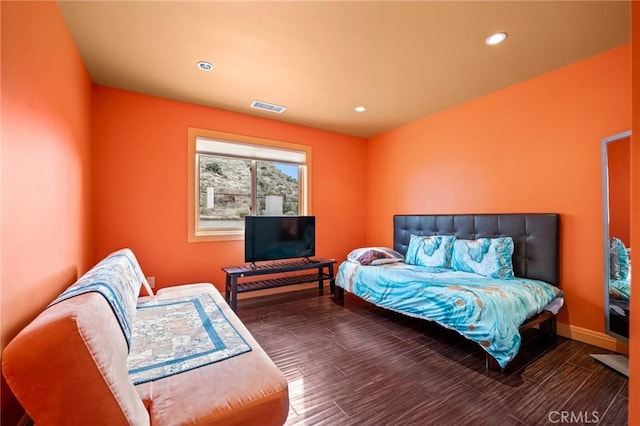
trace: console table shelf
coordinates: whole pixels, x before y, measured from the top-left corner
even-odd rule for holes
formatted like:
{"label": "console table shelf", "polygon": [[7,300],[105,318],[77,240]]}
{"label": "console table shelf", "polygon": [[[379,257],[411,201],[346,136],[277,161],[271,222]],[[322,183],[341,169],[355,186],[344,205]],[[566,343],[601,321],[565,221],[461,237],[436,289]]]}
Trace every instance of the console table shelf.
{"label": "console table shelf", "polygon": [[[317,281],[319,292],[323,293],[324,281],[328,280],[332,289],[334,285],[334,268],[336,261],[333,259],[318,258],[314,259],[300,259],[268,263],[226,267],[221,269],[226,273],[225,292],[225,298],[234,312],[237,311],[237,294],[241,293]],[[316,269],[317,273],[284,276],[239,282],[239,278],[268,275],[282,274],[290,272],[306,271]]]}

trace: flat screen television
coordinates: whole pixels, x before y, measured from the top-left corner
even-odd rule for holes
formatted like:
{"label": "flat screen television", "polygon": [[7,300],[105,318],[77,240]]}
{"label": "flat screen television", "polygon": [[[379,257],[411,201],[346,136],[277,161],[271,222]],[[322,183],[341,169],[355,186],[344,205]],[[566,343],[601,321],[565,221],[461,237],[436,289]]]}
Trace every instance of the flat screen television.
{"label": "flat screen television", "polygon": [[315,216],[245,216],[245,262],[252,262],[297,258],[307,258],[315,255]]}

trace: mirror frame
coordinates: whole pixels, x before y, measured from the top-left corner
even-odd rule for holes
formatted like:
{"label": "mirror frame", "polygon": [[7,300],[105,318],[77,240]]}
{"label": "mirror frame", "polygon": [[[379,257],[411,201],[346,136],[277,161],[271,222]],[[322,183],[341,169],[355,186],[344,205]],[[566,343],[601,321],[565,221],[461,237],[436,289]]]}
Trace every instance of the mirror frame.
{"label": "mirror frame", "polygon": [[609,199],[608,156],[607,148],[608,144],[631,136],[631,131],[625,131],[602,139],[601,150],[602,148],[602,192],[603,196],[602,200],[603,212],[603,232],[604,236],[603,241],[604,248],[603,252],[604,256],[604,301],[605,333],[625,343],[628,343],[629,338],[612,331],[610,327],[610,310],[609,287],[610,273],[609,250]]}

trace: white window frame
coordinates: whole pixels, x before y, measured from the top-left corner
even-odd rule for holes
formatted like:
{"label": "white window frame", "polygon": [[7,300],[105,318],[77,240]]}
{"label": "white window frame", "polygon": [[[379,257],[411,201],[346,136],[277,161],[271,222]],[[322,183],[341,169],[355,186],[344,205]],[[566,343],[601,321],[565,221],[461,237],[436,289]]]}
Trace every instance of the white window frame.
{"label": "white window frame", "polygon": [[[300,194],[299,199],[299,215],[311,215],[311,187],[310,183],[311,169],[311,147],[292,143],[195,128],[188,128],[188,242],[197,242],[232,240],[244,240],[244,227],[199,228],[199,172],[197,160],[197,154],[207,154],[232,158],[237,158],[261,161],[271,161],[298,165],[300,170],[299,179]],[[255,190],[255,170],[252,170],[252,194]],[[252,202],[252,215],[255,207]]]}

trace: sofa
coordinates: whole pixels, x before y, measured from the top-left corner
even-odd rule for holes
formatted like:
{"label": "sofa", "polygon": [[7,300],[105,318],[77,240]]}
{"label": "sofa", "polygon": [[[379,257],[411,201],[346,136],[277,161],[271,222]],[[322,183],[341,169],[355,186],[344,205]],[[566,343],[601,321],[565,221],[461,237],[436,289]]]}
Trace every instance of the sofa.
{"label": "sofa", "polygon": [[[287,380],[228,305],[214,286],[207,283],[183,285],[161,289],[153,294],[132,251],[124,248],[109,255],[69,287],[7,345],[2,355],[2,367],[7,383],[27,413],[37,424],[48,425],[96,424],[115,425],[169,425],[200,424],[233,425],[282,425],[286,420],[289,408]],[[191,329],[194,336],[177,335],[175,330]],[[197,321],[180,315],[199,316]],[[190,309],[189,313],[180,313],[178,309]],[[134,371],[141,372],[142,377],[134,375]]]}

